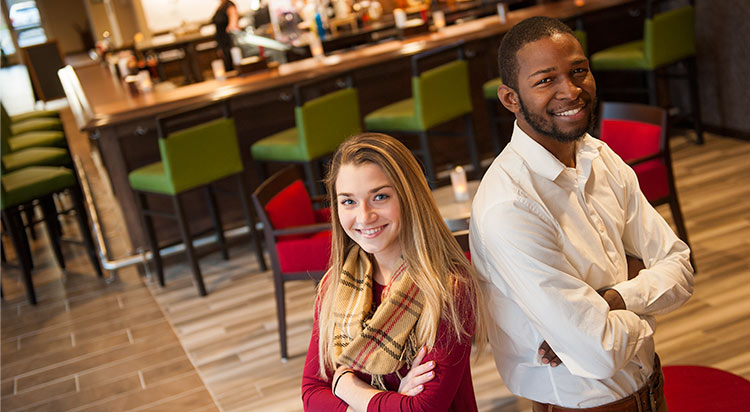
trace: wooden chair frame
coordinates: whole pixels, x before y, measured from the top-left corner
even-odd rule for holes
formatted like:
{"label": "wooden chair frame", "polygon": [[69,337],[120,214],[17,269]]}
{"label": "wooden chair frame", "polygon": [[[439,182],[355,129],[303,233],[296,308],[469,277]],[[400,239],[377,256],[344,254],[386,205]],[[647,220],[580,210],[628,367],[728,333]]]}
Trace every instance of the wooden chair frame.
{"label": "wooden chair frame", "polygon": [[[669,142],[669,123],[667,111],[660,107],[646,105],[634,103],[602,102],[600,113],[600,122],[607,120],[627,120],[651,124],[660,127],[659,151],[649,155],[626,161],[631,167],[658,159],[666,166],[669,194],[661,198],[648,200],[655,207],[664,204],[669,204],[678,235],[684,242],[690,246],[682,212],[680,207],[674,179]],[[691,252],[691,263],[695,269],[692,253]]]}
{"label": "wooden chair frame", "polygon": [[[294,182],[301,179],[298,170],[293,166],[288,166],[273,175],[259,186],[252,195],[253,202],[260,220],[262,222],[266,245],[270,257],[273,274],[282,361],[288,359],[286,324],[285,297],[284,283],[288,281],[301,280],[313,280],[317,283],[324,275],[326,271],[310,271],[286,273],[282,272],[279,258],[276,247],[276,240],[279,236],[307,234],[314,234],[332,229],[330,223],[324,223],[279,229],[274,228],[265,210],[266,205],[280,192]],[[311,198],[314,203],[322,204],[328,200],[326,196],[316,196]]]}

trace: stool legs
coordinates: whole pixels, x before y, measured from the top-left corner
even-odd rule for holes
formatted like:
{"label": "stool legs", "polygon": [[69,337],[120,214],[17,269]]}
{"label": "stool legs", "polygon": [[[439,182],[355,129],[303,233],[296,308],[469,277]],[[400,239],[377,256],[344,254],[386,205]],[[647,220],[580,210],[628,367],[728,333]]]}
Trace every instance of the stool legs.
{"label": "stool legs", "polygon": [[427,131],[420,131],[418,133],[420,144],[420,148],[419,153],[423,160],[423,165],[428,182],[431,188],[433,188],[437,181],[436,176],[434,171],[433,162],[429,146],[429,140]]}
{"label": "stool legs", "polygon": [[193,274],[195,286],[198,290],[200,296],[206,296],[207,292],[204,284],[202,275],[193,246],[186,215],[179,194],[172,197],[173,203],[176,213],[176,214],[185,249]]}
{"label": "stool legs", "polygon": [[37,302],[32,278],[31,269],[29,263],[31,259],[27,252],[28,242],[20,214],[17,210],[2,210],[2,219],[10,233],[11,241],[16,252],[17,257],[22,270],[22,277],[26,290],[27,298],[30,304],[35,305]]}
{"label": "stool legs", "polygon": [[156,270],[157,279],[160,286],[165,286],[165,280],[163,270],[163,265],[153,225],[153,221],[148,212],[147,205],[147,199],[144,193],[139,192],[135,192],[135,197],[139,210],[140,215],[144,226],[152,255],[152,259]]}
{"label": "stool legs", "polygon": [[697,79],[696,58],[691,56],[686,62],[690,86],[690,93],[694,128],[696,133],[697,140],[697,144],[704,144],[703,130],[699,93],[699,89]]}
{"label": "stool legs", "polygon": [[214,191],[211,185],[206,185],[204,191],[206,198],[212,223],[216,232],[217,238],[217,242],[220,248],[222,256],[224,260],[229,260],[229,256],[220,216],[218,212],[218,205],[217,205]]}
{"label": "stool legs", "polygon": [[482,175],[481,170],[476,142],[474,127],[473,118],[470,114],[464,115],[466,137],[469,150],[470,157],[474,170],[475,176],[479,177]]}
{"label": "stool legs", "polygon": [[98,253],[91,234],[91,229],[88,223],[87,213],[83,203],[83,195],[81,189],[77,185],[70,189],[73,201],[73,206],[76,212],[77,222],[90,260],[99,278],[103,277],[103,271],[98,257]]}
{"label": "stool legs", "polygon": [[60,243],[61,238],[61,234],[58,230],[57,225],[57,211],[52,198],[50,197],[45,197],[40,199],[40,204],[43,211],[43,216],[49,239],[52,248],[57,262],[61,269],[65,269],[65,263]]}

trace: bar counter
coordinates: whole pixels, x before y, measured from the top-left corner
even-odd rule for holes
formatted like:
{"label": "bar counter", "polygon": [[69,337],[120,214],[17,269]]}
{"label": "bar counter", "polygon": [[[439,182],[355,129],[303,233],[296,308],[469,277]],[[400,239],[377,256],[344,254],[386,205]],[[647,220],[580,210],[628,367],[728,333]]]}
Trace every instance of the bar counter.
{"label": "bar counter", "polygon": [[[411,77],[410,56],[437,47],[462,42],[469,63],[474,109],[474,118],[480,152],[489,150],[489,127],[480,85],[497,74],[496,52],[503,34],[521,19],[536,15],[555,17],[588,31],[588,53],[641,37],[645,0],[586,0],[578,7],[573,0],[563,0],[509,12],[503,25],[495,15],[445,27],[442,31],[415,36],[401,41],[394,40],[331,54],[320,60],[304,59],[248,75],[220,80],[209,80],[168,90],[133,95],[106,67],[94,64],[74,69],[82,91],[68,100],[80,100],[80,105],[72,105],[80,128],[88,132],[98,148],[124,215],[133,248],[143,247],[147,244],[127,177],[128,171],[159,160],[155,118],[162,114],[190,106],[219,101],[226,101],[235,120],[247,179],[254,187],[258,184],[255,167],[250,154],[250,145],[261,138],[294,125],[293,85],[323,77],[335,83],[337,76],[351,75],[358,90],[362,116],[393,101],[409,97],[411,92]],[[195,210],[190,211],[191,231],[196,234],[211,227],[201,196],[195,195],[195,201],[188,201]],[[241,222],[240,205],[227,196],[227,201],[219,200],[223,222]],[[157,218],[155,223],[160,239],[166,239],[165,244],[180,239],[175,225],[167,220],[163,227]],[[160,200],[154,197],[154,204],[158,205]]]}

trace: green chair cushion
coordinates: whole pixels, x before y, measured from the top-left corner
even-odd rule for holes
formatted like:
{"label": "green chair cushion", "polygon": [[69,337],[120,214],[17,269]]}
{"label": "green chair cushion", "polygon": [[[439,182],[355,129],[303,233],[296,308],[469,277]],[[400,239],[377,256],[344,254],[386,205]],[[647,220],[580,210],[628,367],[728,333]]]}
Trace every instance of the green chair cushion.
{"label": "green chair cushion", "polygon": [[462,60],[457,60],[426,71],[412,78],[412,99],[403,100],[374,111],[364,118],[367,130],[390,131],[425,131],[435,126],[472,111],[468,74],[468,64]]}
{"label": "green chair cushion", "polygon": [[686,6],[658,14],[651,20],[646,20],[644,27],[645,51],[651,67],[653,69],[679,61],[696,53],[694,27],[695,29],[695,14],[693,6]]}
{"label": "green chair cushion", "polygon": [[334,152],[343,141],[350,136],[361,133],[361,121],[356,88],[345,88],[306,102],[300,107],[295,107],[295,118],[301,147],[307,161],[318,158],[327,154]]}
{"label": "green chair cushion", "polygon": [[596,70],[653,70],[673,63],[695,54],[694,28],[695,24],[694,7],[687,6],[658,14],[652,19],[647,19],[644,23],[644,39],[612,47],[593,54],[591,58],[592,68]]}
{"label": "green chair cushion", "polygon": [[400,130],[407,131],[418,131],[422,130],[421,125],[415,115],[414,100],[411,98],[387,105],[366,115],[364,121],[366,130],[381,131]]}
{"label": "green chair cushion", "polygon": [[11,125],[11,132],[13,136],[32,131],[55,130],[63,130],[62,124],[60,118],[33,118],[17,123],[13,122]]}
{"label": "green chair cushion", "polygon": [[254,160],[265,161],[294,162],[308,162],[333,152],[348,137],[361,132],[361,124],[357,93],[355,88],[345,88],[309,101],[295,108],[296,128],[288,129],[259,140],[250,147]]}
{"label": "green chair cushion", "polygon": [[637,40],[605,49],[591,55],[591,65],[594,70],[651,70],[644,51],[644,44],[643,40]]}
{"label": "green chair cushion", "polygon": [[495,78],[488,81],[483,84],[483,94],[486,100],[498,100],[498,89],[502,84],[502,80],[499,76]]}
{"label": "green chair cushion", "polygon": [[295,127],[279,132],[255,142],[251,147],[251,152],[254,159],[260,161],[274,161],[301,162],[310,160],[304,152],[301,145],[297,128]]}
{"label": "green chair cushion", "polygon": [[206,185],[228,176],[241,172],[243,168],[238,146],[234,121],[228,118],[221,118],[173,133],[164,138],[159,139],[159,144],[162,162],[152,164],[129,173],[129,180],[133,189],[173,195],[198,187]]}
{"label": "green chair cushion", "polygon": [[47,117],[59,117],[59,112],[56,110],[35,110],[26,112],[13,115],[9,116],[12,123],[16,123],[24,121],[30,119],[34,118]]}
{"label": "green chair cushion", "polygon": [[42,147],[47,146],[62,147],[66,147],[67,144],[64,133],[61,131],[49,130],[51,131],[41,131],[29,132],[10,137],[8,140],[8,145],[13,152],[33,147]]}
{"label": "green chair cushion", "polygon": [[31,166],[63,166],[71,164],[71,159],[66,149],[50,147],[40,147],[36,148],[31,148],[7,154],[2,156],[3,171],[8,172]]}
{"label": "green chair cushion", "polygon": [[75,184],[75,178],[72,171],[63,167],[37,166],[22,169],[12,172],[3,174],[2,179],[2,196],[0,200],[3,209],[30,201],[46,195],[58,192]]}
{"label": "green chair cushion", "polygon": [[170,183],[165,171],[163,162],[156,162],[140,168],[133,170],[128,176],[131,187],[136,190],[150,192],[168,194],[172,194],[173,190],[172,184]]}
{"label": "green chair cushion", "polygon": [[473,111],[471,101],[468,70],[468,63],[463,60],[457,60],[423,72],[417,79],[412,78],[412,95],[415,101],[415,115],[420,119],[423,131]]}

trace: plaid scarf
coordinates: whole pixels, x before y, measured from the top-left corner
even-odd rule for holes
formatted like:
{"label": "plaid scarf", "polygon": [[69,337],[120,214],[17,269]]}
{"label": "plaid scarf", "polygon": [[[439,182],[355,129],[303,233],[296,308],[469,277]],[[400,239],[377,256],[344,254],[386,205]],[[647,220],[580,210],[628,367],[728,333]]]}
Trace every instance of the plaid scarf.
{"label": "plaid scarf", "polygon": [[417,353],[416,335],[414,329],[423,308],[423,299],[422,294],[407,274],[406,263],[402,260],[384,291],[381,304],[373,311],[372,304],[373,282],[372,274],[373,268],[368,254],[355,245],[349,252],[345,260],[339,286],[335,293],[334,313],[335,325],[333,343],[338,363],[371,375],[373,386],[385,390],[382,377],[398,371],[406,363],[410,365]]}

